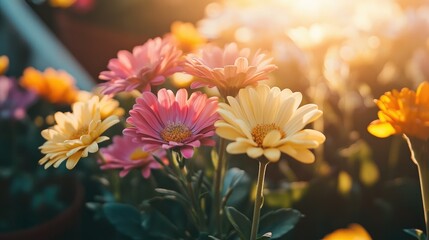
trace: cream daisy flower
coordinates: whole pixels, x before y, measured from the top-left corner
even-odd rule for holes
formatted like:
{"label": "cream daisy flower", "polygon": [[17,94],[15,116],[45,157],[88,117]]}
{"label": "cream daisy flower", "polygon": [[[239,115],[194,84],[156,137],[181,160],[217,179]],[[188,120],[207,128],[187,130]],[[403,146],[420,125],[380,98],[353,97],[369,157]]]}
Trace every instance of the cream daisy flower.
{"label": "cream daisy flower", "polygon": [[125,112],[123,108],[120,107],[120,103],[110,95],[103,95],[101,94],[84,91],[79,91],[77,97],[78,101],[82,102],[90,100],[93,96],[99,96],[99,101],[100,107],[99,105],[101,121],[108,117],[112,115],[117,115],[115,116],[121,117],[123,116]]}
{"label": "cream daisy flower", "polygon": [[57,125],[42,131],[42,136],[47,140],[40,148],[42,153],[46,154],[39,162],[40,166],[44,164],[45,169],[51,166],[58,167],[63,161],[67,160],[66,165],[67,169],[73,169],[81,157],[87,157],[89,153],[94,153],[98,151],[98,143],[108,140],[108,136],[101,136],[105,131],[115,124],[119,122],[118,116],[114,115],[109,116],[102,120],[100,112],[100,100],[98,96],[93,96],[89,101],[83,102],[75,102],[72,107],[73,112],[57,112],[54,116]]}
{"label": "cream daisy flower", "polygon": [[301,93],[297,92],[292,92],[288,89],[281,90],[277,87],[271,88],[266,85],[262,84],[254,88],[248,87],[239,91],[237,97],[227,97],[229,104],[223,103],[219,103],[219,108],[218,112],[223,119],[215,122],[216,132],[220,137],[233,141],[229,143],[226,150],[231,154],[238,154],[247,153],[248,156],[255,159],[264,156],[271,162],[275,162],[279,160],[282,152],[289,155],[299,161],[305,163],[310,163],[314,162],[315,158],[313,154],[309,149],[315,148],[325,141],[325,136],[321,133],[317,131],[309,129],[303,129],[307,124],[313,122],[323,114],[315,104],[308,104],[298,107],[302,99]]}

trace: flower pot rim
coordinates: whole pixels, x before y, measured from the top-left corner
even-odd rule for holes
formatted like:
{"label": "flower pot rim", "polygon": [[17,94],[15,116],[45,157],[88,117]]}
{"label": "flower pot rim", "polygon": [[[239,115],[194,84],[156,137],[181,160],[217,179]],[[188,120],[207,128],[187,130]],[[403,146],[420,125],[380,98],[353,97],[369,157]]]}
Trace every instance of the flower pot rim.
{"label": "flower pot rim", "polygon": [[31,227],[7,232],[0,233],[0,239],[5,240],[30,239],[45,239],[57,236],[64,232],[69,227],[71,223],[75,222],[78,216],[83,205],[84,199],[84,189],[82,183],[75,178],[68,178],[67,175],[64,179],[72,182],[74,189],[74,197],[71,202],[70,205],[51,219],[39,224],[37,224]]}

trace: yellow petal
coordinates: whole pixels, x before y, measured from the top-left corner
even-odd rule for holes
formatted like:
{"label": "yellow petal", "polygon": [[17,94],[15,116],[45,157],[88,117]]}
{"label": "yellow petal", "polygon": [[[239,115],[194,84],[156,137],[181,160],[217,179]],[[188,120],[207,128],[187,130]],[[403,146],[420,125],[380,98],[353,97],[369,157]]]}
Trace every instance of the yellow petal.
{"label": "yellow petal", "polygon": [[246,153],[248,148],[252,148],[254,147],[250,145],[246,142],[240,141],[238,142],[233,142],[228,144],[226,150],[228,153],[233,154],[239,154]]}
{"label": "yellow petal", "polygon": [[96,143],[100,143],[110,139],[109,137],[105,136],[102,136],[98,137],[95,141]]}
{"label": "yellow petal", "polygon": [[62,157],[62,158],[56,161],[53,166],[56,168],[58,168],[62,162],[66,160],[67,158],[66,157]]}
{"label": "yellow petal", "polygon": [[79,152],[76,153],[69,157],[66,163],[66,168],[70,170],[74,168],[78,162],[81,157],[81,153]]}
{"label": "yellow petal", "polygon": [[215,124],[216,130],[216,134],[223,138],[230,140],[234,140],[239,137],[244,137],[244,133],[243,135],[238,129],[223,121],[217,121]]}
{"label": "yellow petal", "polygon": [[263,155],[264,151],[262,148],[254,147],[250,148],[248,148],[247,151],[247,155],[250,157],[255,159],[258,158]]}
{"label": "yellow petal", "polygon": [[86,149],[87,149],[89,153],[94,153],[98,151],[99,149],[97,142],[94,141],[93,143],[89,145]]}
{"label": "yellow petal", "polygon": [[270,148],[268,149],[264,149],[264,156],[271,162],[276,162],[280,159],[281,153],[279,149],[275,148]]}
{"label": "yellow petal", "polygon": [[240,130],[249,138],[251,138],[251,134],[249,130],[250,128],[243,119],[238,118],[231,112],[229,112],[223,109],[219,109],[218,112],[220,116],[224,119],[224,121]]}
{"label": "yellow petal", "polygon": [[305,129],[297,133],[284,139],[279,143],[281,144],[288,143],[295,147],[308,148],[316,148],[326,140],[325,136],[321,133],[315,130],[309,129]]}
{"label": "yellow petal", "polygon": [[417,104],[420,104],[428,106],[429,104],[429,82],[425,81],[423,81],[419,86],[416,92],[417,100]]}
{"label": "yellow petal", "polygon": [[308,163],[313,163],[315,160],[314,154],[309,150],[304,148],[294,148],[291,146],[287,144],[280,146],[279,149],[281,151],[287,154],[300,162],[310,164]]}
{"label": "yellow petal", "polygon": [[269,132],[268,133],[265,137],[264,137],[262,146],[263,145],[265,147],[273,147],[277,146],[281,138],[281,133],[277,130],[273,130]]}
{"label": "yellow petal", "polygon": [[77,152],[81,150],[81,149],[85,147],[86,146],[78,146],[80,147],[76,147],[72,149],[66,153],[66,157],[69,157],[73,155]]}
{"label": "yellow petal", "polygon": [[369,126],[367,128],[368,132],[369,132],[373,135],[380,138],[385,138],[397,133],[390,123],[384,122],[378,121],[380,120],[376,120],[372,122],[371,122]]}
{"label": "yellow petal", "polygon": [[350,224],[348,228],[340,229],[338,229],[324,237],[323,240],[350,240],[354,239],[365,240],[370,240],[372,239],[370,235],[368,233],[361,225],[357,224]]}

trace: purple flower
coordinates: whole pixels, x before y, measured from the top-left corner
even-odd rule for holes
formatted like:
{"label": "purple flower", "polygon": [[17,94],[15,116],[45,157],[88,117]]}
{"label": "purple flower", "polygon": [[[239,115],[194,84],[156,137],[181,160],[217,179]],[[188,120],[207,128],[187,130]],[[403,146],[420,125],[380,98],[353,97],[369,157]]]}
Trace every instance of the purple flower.
{"label": "purple flower", "polygon": [[26,111],[29,105],[33,103],[37,96],[32,92],[26,90],[19,87],[17,83],[14,79],[4,76],[0,76],[0,119],[14,119],[18,120],[23,119],[26,115]]}

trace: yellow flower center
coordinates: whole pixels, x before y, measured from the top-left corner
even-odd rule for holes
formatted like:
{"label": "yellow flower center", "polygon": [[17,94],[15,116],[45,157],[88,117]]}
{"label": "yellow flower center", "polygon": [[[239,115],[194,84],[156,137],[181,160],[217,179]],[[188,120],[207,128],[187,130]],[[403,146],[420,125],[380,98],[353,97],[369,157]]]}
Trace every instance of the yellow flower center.
{"label": "yellow flower center", "polygon": [[149,155],[149,153],[145,151],[144,151],[140,148],[138,148],[132,152],[130,156],[130,159],[134,161],[137,160],[139,160],[147,158]]}
{"label": "yellow flower center", "polygon": [[273,130],[277,130],[280,132],[281,136],[281,138],[284,138],[286,135],[286,133],[278,126],[274,123],[270,124],[258,124],[252,129],[251,134],[254,141],[258,146],[258,147],[262,147],[262,144],[265,137],[269,132]]}
{"label": "yellow flower center", "polygon": [[186,126],[182,123],[170,123],[162,130],[160,134],[163,140],[167,141],[168,142],[172,141],[175,142],[181,142],[183,141],[192,135],[192,133],[187,126]]}

